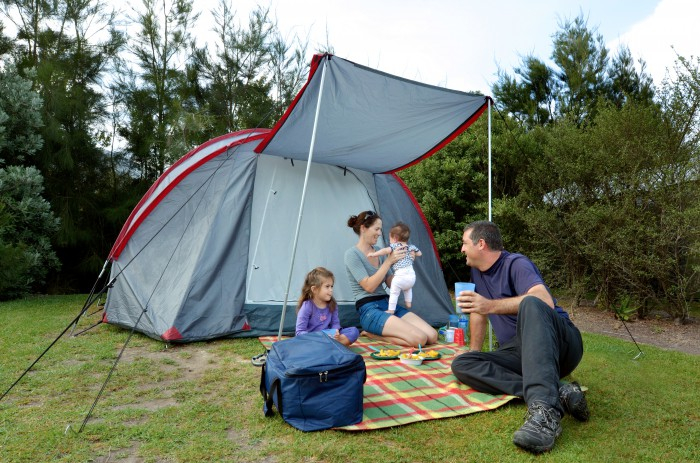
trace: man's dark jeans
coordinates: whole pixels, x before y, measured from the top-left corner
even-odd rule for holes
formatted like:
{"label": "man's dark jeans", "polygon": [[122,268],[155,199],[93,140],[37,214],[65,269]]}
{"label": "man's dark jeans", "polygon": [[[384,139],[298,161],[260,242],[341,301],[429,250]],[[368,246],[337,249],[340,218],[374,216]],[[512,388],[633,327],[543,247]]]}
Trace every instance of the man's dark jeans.
{"label": "man's dark jeans", "polygon": [[469,352],[456,357],[452,364],[452,370],[458,380],[479,391],[497,395],[506,394],[522,397],[528,404],[534,401],[541,401],[555,408],[563,415],[563,410],[559,398],[559,380],[572,372],[580,362],[583,354],[583,346],[580,332],[570,320],[562,317],[539,298],[528,296],[520,302],[515,337],[493,352]]}

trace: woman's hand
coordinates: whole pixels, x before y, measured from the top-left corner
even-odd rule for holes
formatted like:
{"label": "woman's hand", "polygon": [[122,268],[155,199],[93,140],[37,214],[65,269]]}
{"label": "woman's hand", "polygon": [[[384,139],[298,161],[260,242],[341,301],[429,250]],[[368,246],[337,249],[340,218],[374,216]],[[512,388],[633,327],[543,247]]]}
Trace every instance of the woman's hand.
{"label": "woman's hand", "polygon": [[394,275],[388,275],[391,266],[406,256],[407,247],[400,249],[395,249],[391,251],[376,272],[371,276],[365,278],[358,282],[365,291],[372,294],[382,283],[386,283],[387,286],[390,286]]}
{"label": "woman's hand", "polygon": [[404,246],[404,247],[393,249],[387,259],[390,263],[392,265],[402,259],[406,257],[408,247]]}

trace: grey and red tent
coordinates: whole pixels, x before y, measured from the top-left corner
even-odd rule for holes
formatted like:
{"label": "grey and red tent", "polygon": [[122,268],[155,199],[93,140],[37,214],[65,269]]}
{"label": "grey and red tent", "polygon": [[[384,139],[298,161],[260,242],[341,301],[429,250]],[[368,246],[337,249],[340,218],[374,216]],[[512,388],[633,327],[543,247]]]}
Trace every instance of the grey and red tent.
{"label": "grey and red tent", "polygon": [[424,252],[415,266],[417,274],[412,310],[435,327],[445,322],[453,309],[431,231],[413,195],[395,172],[431,155],[455,138],[486,110],[490,98],[423,84],[386,74],[327,54],[314,56],[308,81],[273,129],[251,129],[216,138],[191,151],[168,169],[148,191],[130,215],[110,253],[112,287],[108,291],[103,320],[170,342],[189,342],[223,337],[250,336],[294,332],[294,308],[305,273],[320,265],[335,273],[335,293],[343,325],[357,325],[358,320],[343,261],[344,251],[355,244],[358,238],[346,224],[350,215],[371,209],[382,216],[385,233],[399,219],[411,227],[411,241]]}

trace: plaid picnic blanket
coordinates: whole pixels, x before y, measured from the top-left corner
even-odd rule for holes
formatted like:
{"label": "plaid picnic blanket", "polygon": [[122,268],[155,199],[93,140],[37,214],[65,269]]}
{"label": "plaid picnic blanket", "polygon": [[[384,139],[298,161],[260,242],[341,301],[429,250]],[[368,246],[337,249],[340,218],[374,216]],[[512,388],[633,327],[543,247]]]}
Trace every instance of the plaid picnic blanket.
{"label": "plaid picnic blanket", "polygon": [[[367,377],[363,392],[364,396],[363,420],[358,424],[336,428],[347,431],[364,431],[408,424],[420,421],[458,416],[495,409],[516,397],[507,395],[495,396],[479,392],[459,382],[451,372],[450,365],[453,358],[463,352],[464,348],[452,343],[440,343],[429,348],[441,353],[441,359],[425,361],[419,366],[413,366],[401,363],[398,359],[392,360],[376,360],[369,355],[373,352],[370,346],[382,349],[399,349],[403,352],[408,352],[413,349],[399,347],[361,337],[349,348],[363,356],[366,364]],[[272,343],[277,340],[276,336],[259,337],[262,344],[269,349]]]}

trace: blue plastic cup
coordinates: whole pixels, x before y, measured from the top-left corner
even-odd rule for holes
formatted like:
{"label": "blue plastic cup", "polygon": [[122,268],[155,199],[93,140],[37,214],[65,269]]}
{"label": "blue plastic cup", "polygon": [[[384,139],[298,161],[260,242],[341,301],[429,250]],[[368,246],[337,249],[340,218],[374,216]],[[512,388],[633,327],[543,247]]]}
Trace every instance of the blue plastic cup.
{"label": "blue plastic cup", "polygon": [[326,329],[322,330],[325,334],[333,338],[334,338],[337,332],[337,330],[335,329]]}
{"label": "blue plastic cup", "polygon": [[455,282],[455,309],[458,316],[463,314],[460,308],[458,307],[456,298],[459,296],[462,291],[475,291],[475,284],[468,282]]}

